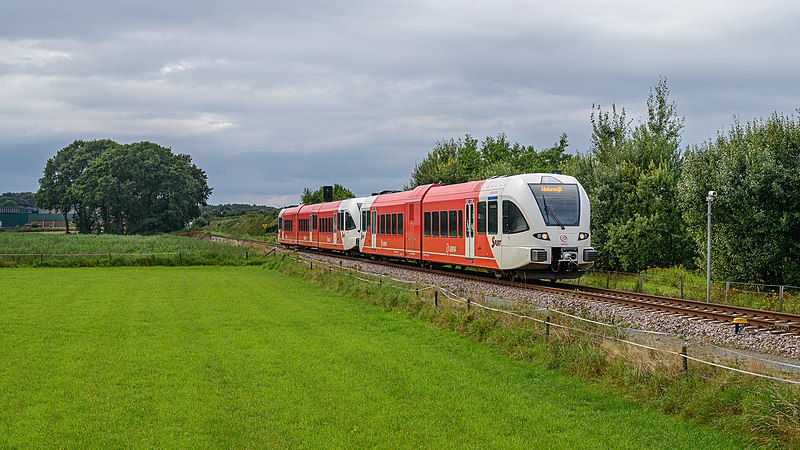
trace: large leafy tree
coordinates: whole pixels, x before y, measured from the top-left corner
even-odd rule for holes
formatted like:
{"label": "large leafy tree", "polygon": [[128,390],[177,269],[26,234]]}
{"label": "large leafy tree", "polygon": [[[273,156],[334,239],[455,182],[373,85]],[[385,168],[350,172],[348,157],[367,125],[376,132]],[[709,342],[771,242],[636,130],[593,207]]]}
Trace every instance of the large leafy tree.
{"label": "large leafy tree", "polygon": [[[88,232],[96,225],[102,226],[105,233],[130,234],[144,234],[173,231],[182,228],[193,218],[200,214],[200,205],[205,205],[211,192],[205,173],[191,162],[191,156],[180,154],[173,154],[170,149],[148,142],[120,145],[110,140],[88,142],[78,141],[62,150],[47,164],[37,197],[57,206],[59,210],[66,212],[73,207],[78,215],[79,232]],[[64,173],[69,173],[70,177],[60,176]]]}
{"label": "large leafy tree", "polygon": [[[309,204],[324,203],[324,187],[321,186],[318,190],[312,192],[309,188],[305,188],[300,201],[305,204]],[[342,200],[352,198],[356,197],[350,190],[337,183],[332,186],[333,201]]]}
{"label": "large leafy tree", "polygon": [[524,146],[518,143],[510,143],[505,135],[501,133],[494,137],[490,136],[479,142],[468,134],[462,139],[440,140],[436,145],[420,163],[416,164],[412,172],[408,188],[434,183],[452,184],[498,176],[537,172],[548,172],[554,169],[560,169],[572,156],[564,152],[568,144],[566,135],[561,136],[558,143],[549,148],[539,151],[532,146]]}
{"label": "large leafy tree", "polygon": [[37,204],[40,208],[51,209],[63,213],[69,233],[69,223],[66,215],[71,211],[75,211],[76,224],[80,233],[91,233],[94,212],[85,201],[85,197],[81,192],[73,190],[74,184],[87,168],[92,161],[108,149],[119,144],[110,140],[99,140],[89,141],[77,140],[62,149],[46,163],[43,176],[39,181],[40,188],[35,195]]}
{"label": "large leafy tree", "polygon": [[679,148],[684,119],[677,115],[675,104],[668,101],[669,92],[666,81],[662,79],[651,91],[647,103],[648,115],[646,120],[632,128],[623,109],[618,112],[614,105],[610,111],[604,111],[598,106],[594,107],[591,119],[593,131],[590,152],[573,159],[568,171],[580,180],[588,192],[592,206],[593,243],[603,255],[599,266],[626,271],[640,270],[650,267],[664,267],[693,264],[696,252],[694,244],[686,230],[677,201],[677,185],[680,174],[680,153]]}
{"label": "large leafy tree", "polygon": [[705,248],[707,227],[707,191],[714,190],[719,194],[712,206],[712,273],[716,277],[764,283],[800,285],[800,173],[800,119],[776,114],[765,120],[756,120],[743,124],[735,120],[730,130],[703,144],[688,150],[684,156],[684,171],[679,188],[681,205],[691,233],[699,245]]}

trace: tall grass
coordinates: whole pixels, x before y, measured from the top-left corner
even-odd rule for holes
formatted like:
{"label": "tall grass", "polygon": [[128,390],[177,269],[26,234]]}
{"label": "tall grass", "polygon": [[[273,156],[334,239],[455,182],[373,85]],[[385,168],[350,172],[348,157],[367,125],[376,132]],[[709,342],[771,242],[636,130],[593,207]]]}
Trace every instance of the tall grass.
{"label": "tall grass", "polygon": [[29,266],[40,267],[146,265],[208,265],[231,264],[257,264],[258,260],[250,257],[255,251],[208,240],[174,235],[148,236],[92,235],[59,235],[28,233],[0,233],[0,267],[24,267]]}
{"label": "tall grass", "polygon": [[[674,268],[652,268],[638,274],[613,272],[592,271],[572,283],[594,287],[607,288],[631,292],[641,292],[649,294],[700,301],[706,301],[706,276],[680,267]],[[711,302],[774,311],[783,311],[800,315],[800,291],[790,286],[785,288],[782,304],[778,286],[739,283],[711,282]]]}

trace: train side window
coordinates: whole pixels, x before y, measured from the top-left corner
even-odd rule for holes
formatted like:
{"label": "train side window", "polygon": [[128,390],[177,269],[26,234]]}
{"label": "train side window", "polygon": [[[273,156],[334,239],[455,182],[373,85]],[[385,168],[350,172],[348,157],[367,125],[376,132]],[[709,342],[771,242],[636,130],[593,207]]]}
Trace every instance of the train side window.
{"label": "train side window", "polygon": [[377,230],[377,216],[376,211],[373,210],[371,213],[371,221],[370,223],[371,227],[371,231],[374,235],[375,234]]}
{"label": "train side window", "polygon": [[367,211],[362,211],[361,214],[361,231],[364,232],[366,231],[367,227]]}
{"label": "train side window", "polygon": [[398,235],[403,235],[403,213],[399,213],[398,216]]}
{"label": "train side window", "polygon": [[392,214],[391,217],[391,223],[392,221],[391,227],[392,235],[397,235],[397,214]]}
{"label": "train side window", "polygon": [[380,216],[379,214],[379,234],[383,235],[385,231],[385,215],[381,214]]}
{"label": "train side window", "polygon": [[457,237],[458,233],[458,229],[460,228],[461,224],[457,218],[457,210],[450,210],[449,213],[449,237]]}
{"label": "train side window", "polygon": [[283,221],[284,220],[280,219],[278,221],[278,231],[281,231],[283,229],[282,225]]}
{"label": "train side window", "polygon": [[482,202],[478,202],[477,211],[477,234],[486,234],[486,202],[484,201]]}
{"label": "train side window", "polygon": [[437,211],[433,211],[431,217],[431,226],[432,236],[436,237],[439,236],[439,212]]}
{"label": "train side window", "polygon": [[503,208],[503,232],[506,234],[511,234],[523,232],[529,230],[529,226],[518,206],[514,203],[505,199],[502,204]]}
{"label": "train side window", "polygon": [[429,212],[425,212],[424,215],[424,236],[431,236],[431,213]]}
{"label": "train side window", "polygon": [[488,234],[497,234],[498,230],[498,201],[489,201],[487,207],[488,205],[487,216],[487,230]]}
{"label": "train side window", "polygon": [[446,211],[441,211],[440,214],[440,236],[443,237],[447,237],[448,235],[448,212]]}

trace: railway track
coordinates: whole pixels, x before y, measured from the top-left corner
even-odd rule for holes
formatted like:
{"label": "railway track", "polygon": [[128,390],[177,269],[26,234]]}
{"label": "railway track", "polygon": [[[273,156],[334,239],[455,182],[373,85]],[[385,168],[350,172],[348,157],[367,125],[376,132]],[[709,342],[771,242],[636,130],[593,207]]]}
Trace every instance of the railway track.
{"label": "railway track", "polygon": [[[745,319],[747,323],[742,323],[742,328],[753,327],[775,334],[785,334],[800,337],[800,315],[717,304],[628,292],[559,283],[528,283],[498,279],[489,273],[468,272],[438,268],[432,269],[424,269],[415,264],[382,260],[367,260],[363,258],[325,252],[327,256],[409,270],[425,271],[431,273],[518,288],[529,289],[551,293],[557,295],[567,295],[591,301],[616,303],[636,308],[659,311],[691,318],[729,323],[733,326],[735,319]],[[220,240],[235,241],[241,244],[263,247],[276,247],[276,245],[242,239],[211,237]],[[319,251],[299,249],[295,251],[319,256]]]}

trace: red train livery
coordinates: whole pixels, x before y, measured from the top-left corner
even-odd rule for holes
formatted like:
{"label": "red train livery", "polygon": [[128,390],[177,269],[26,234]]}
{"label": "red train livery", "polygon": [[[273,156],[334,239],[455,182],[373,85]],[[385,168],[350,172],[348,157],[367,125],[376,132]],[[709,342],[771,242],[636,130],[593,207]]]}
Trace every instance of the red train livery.
{"label": "red train livery", "polygon": [[302,205],[282,210],[279,216],[279,242],[286,245],[361,253],[375,257],[411,260],[431,264],[447,264],[488,269],[498,275],[528,279],[558,279],[578,277],[596,261],[597,253],[590,245],[590,205],[585,191],[575,178],[555,173],[537,173],[493,178],[486,180],[450,185],[422,185],[412,190],[311,205]]}

